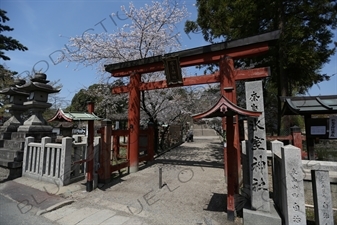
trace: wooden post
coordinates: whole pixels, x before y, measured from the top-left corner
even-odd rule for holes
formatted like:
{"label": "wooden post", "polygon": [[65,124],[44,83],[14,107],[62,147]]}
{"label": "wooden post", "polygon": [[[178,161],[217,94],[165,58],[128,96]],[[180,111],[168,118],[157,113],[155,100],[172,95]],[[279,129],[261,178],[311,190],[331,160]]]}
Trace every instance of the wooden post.
{"label": "wooden post", "polygon": [[101,127],[102,125],[103,129],[104,136],[101,143],[102,145],[100,153],[100,168],[101,172],[99,174],[99,182],[103,183],[107,183],[110,181],[110,177],[111,173],[110,169],[111,149],[110,150],[111,144],[111,135],[112,123],[110,120],[106,119],[101,122]]}
{"label": "wooden post", "polygon": [[294,127],[291,127],[291,131],[293,143],[293,145],[301,149],[301,151],[303,151],[302,144],[302,138],[301,131],[300,127],[296,126],[292,126]]}
{"label": "wooden post", "polygon": [[[88,139],[87,159],[87,176],[86,191],[91,192],[93,189],[93,165],[94,151],[93,147],[94,135],[94,122],[95,121],[92,120],[88,121]],[[88,113],[93,113],[94,111],[94,103],[89,101],[87,107]]]}
{"label": "wooden post", "polygon": [[[240,175],[239,167],[241,159],[240,156],[240,148],[238,126],[238,121],[234,122],[234,116],[228,116],[225,118],[223,118],[223,128],[226,132],[227,145],[224,149],[224,159],[225,173],[227,180],[227,219],[234,222],[235,216],[235,207],[234,194],[239,194],[239,173]],[[236,95],[235,72],[233,59],[226,57],[227,58],[222,57],[220,61],[220,80],[221,94],[234,104],[237,104]]]}
{"label": "wooden post", "polygon": [[147,145],[148,149],[147,155],[148,153],[148,159],[149,161],[153,161],[154,155],[154,128],[155,130],[154,125],[153,123],[149,123],[148,126],[148,141]]}
{"label": "wooden post", "polygon": [[310,126],[311,122],[311,115],[309,114],[310,115],[305,115],[305,120],[306,138],[307,152],[308,160],[315,160],[314,144],[314,140],[311,136]]}
{"label": "wooden post", "polygon": [[128,142],[129,146],[129,150],[130,154],[129,155],[130,164],[129,173],[133,173],[138,171],[138,157],[139,135],[140,125],[139,127],[140,117],[140,94],[139,87],[141,83],[141,74],[136,73],[132,73],[130,76],[130,82],[129,86],[130,90],[129,95],[128,119],[129,125],[129,131],[130,133]]}
{"label": "wooden post", "polygon": [[117,159],[119,156],[119,151],[120,145],[119,140],[120,136],[118,135],[114,135],[113,138],[113,149],[114,159]]}

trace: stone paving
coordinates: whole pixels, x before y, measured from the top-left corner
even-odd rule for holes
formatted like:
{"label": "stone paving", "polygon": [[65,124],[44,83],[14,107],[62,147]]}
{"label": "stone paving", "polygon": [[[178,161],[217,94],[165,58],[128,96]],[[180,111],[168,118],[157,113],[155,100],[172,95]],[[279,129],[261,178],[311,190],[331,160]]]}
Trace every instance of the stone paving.
{"label": "stone paving", "polygon": [[[85,181],[63,187],[58,190],[58,195],[63,197],[69,204],[61,205],[48,212],[40,210],[40,214],[46,218],[58,224],[121,224],[125,225],[132,224],[164,225],[169,224],[215,225],[220,224],[240,224],[240,222],[228,222],[225,211],[226,205],[226,186],[223,167],[223,149],[219,138],[215,136],[202,139],[195,137],[194,142],[188,142],[158,157],[153,163],[142,168],[139,172],[116,178],[110,183],[91,192],[85,192]],[[28,185],[28,178],[20,178],[13,181]],[[159,187],[159,170],[162,170],[162,187]]]}

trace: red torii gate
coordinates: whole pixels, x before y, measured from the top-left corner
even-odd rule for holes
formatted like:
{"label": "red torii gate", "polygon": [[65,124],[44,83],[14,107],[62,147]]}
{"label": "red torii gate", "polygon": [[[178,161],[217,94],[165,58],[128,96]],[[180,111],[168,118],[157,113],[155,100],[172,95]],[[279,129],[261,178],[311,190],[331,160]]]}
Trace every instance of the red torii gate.
{"label": "red torii gate", "polygon": [[[272,32],[233,41],[204,46],[196,48],[172,53],[162,56],[157,56],[125,62],[107,65],[105,66],[105,70],[115,77],[119,77],[130,76],[130,83],[126,86],[116,87],[111,90],[113,94],[125,93],[129,92],[128,125],[130,133],[129,137],[130,165],[130,172],[134,172],[138,171],[138,145],[140,114],[140,91],[145,90],[150,90],[181,86],[188,86],[220,82],[221,94],[223,96],[235,105],[237,105],[235,81],[263,78],[269,76],[269,68],[258,68],[246,70],[236,70],[234,67],[234,59],[256,56],[265,53],[269,50],[269,44],[279,38],[279,31]],[[173,58],[179,56],[179,63],[178,68],[198,65],[202,64],[219,63],[219,72],[214,74],[183,78],[179,81],[171,84],[165,80],[145,83],[141,82],[141,74],[162,71],[166,69],[163,61],[168,58]],[[228,182],[228,190],[233,190],[238,193],[238,188],[240,158],[240,148],[238,128],[238,123],[233,125],[233,132],[232,136],[233,144],[229,144],[226,152],[233,152],[225,157],[224,164],[233,171],[236,171]],[[231,202],[227,207],[228,213],[234,212],[234,196]],[[223,128],[226,129],[225,119],[223,121]]]}

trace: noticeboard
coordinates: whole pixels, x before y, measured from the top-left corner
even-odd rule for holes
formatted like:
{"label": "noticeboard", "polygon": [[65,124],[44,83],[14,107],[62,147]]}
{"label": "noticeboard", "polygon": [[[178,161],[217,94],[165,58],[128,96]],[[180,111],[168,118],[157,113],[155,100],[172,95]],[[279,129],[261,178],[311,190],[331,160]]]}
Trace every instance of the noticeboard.
{"label": "noticeboard", "polygon": [[332,116],[329,118],[314,118],[310,120],[309,131],[309,135],[312,137],[317,137],[323,139],[337,139],[337,116]]}
{"label": "noticeboard", "polygon": [[332,139],[337,139],[337,116],[331,116],[329,119],[329,138]]}

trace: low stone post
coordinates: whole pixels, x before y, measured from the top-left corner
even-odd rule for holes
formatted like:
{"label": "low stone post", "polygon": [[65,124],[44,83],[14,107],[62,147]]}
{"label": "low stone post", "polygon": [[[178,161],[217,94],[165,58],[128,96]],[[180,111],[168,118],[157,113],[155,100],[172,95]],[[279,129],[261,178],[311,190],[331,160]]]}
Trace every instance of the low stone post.
{"label": "low stone post", "polygon": [[333,225],[334,223],[333,213],[332,206],[332,200],[330,186],[330,182],[329,171],[327,170],[313,170],[311,171],[312,177],[313,195],[314,199],[315,221],[316,225]]}
{"label": "low stone post", "polygon": [[282,166],[282,161],[281,148],[285,145],[281,142],[277,140],[271,142],[272,158],[272,168],[273,188],[273,199],[275,204],[279,211],[280,210],[282,209],[282,203],[283,195],[282,190],[281,188],[283,184],[282,183],[285,176],[283,173]]}
{"label": "low stone post", "polygon": [[28,137],[26,138],[25,139],[25,143],[23,159],[22,171],[22,175],[24,176],[26,172],[26,171],[30,171],[31,165],[31,160],[30,162],[31,157],[32,153],[31,155],[31,150],[29,150],[29,143],[34,142],[34,137]]}
{"label": "low stone post", "polygon": [[[46,144],[51,143],[51,138],[49,137],[43,137],[41,140],[41,150],[39,154],[40,154],[39,159],[39,173],[40,178],[44,175],[46,168],[46,161],[49,160],[45,155],[47,151],[46,148]],[[71,149],[68,150],[71,151]],[[48,160],[45,160],[46,159]],[[62,166],[61,167],[62,169]]]}
{"label": "low stone post", "polygon": [[66,138],[62,138],[61,160],[60,168],[60,172],[59,176],[62,183],[62,186],[66,185],[70,183],[71,164],[72,146],[72,138],[70,137],[64,137]]}
{"label": "low stone post", "polygon": [[283,215],[284,217],[285,225],[306,225],[305,201],[304,196],[304,189],[303,180],[304,176],[302,171],[301,150],[297,147],[290,145],[281,148],[282,160],[282,177],[284,174],[284,178],[282,180],[282,196],[283,194],[282,209]]}
{"label": "low stone post", "polygon": [[243,187],[241,192],[245,192],[241,194],[244,194],[249,193],[250,187],[250,169],[248,157],[247,152],[247,141],[245,140],[241,142],[242,152],[241,158],[242,168],[242,169]]}

